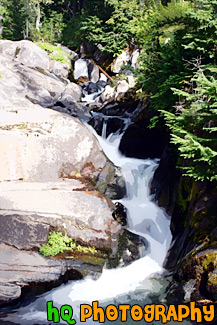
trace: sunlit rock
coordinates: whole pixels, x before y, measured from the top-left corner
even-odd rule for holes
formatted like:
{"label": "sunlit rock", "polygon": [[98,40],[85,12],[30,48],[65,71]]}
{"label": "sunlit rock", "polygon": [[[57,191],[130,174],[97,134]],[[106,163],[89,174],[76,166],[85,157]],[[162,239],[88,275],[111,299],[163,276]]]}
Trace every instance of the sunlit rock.
{"label": "sunlit rock", "polygon": [[131,56],[131,66],[134,68],[138,68],[139,66],[138,61],[140,53],[139,49],[135,49],[137,50],[134,50]]}
{"label": "sunlit rock", "polygon": [[122,66],[128,64],[130,61],[130,55],[127,51],[123,51],[121,55],[118,56],[114,62],[113,69],[113,73],[120,73]]}
{"label": "sunlit rock", "polygon": [[88,68],[88,64],[86,60],[82,59],[77,59],[79,60],[75,61],[74,70],[74,79],[77,80],[81,78],[87,78],[85,79],[89,80]]}

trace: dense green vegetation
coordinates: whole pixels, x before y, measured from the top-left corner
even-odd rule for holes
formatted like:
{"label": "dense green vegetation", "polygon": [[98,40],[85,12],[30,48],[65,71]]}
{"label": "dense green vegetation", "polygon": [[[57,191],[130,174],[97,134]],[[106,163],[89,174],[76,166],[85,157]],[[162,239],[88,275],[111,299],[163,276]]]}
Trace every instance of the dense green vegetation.
{"label": "dense green vegetation", "polygon": [[131,50],[138,45],[142,51],[140,62],[140,68],[136,71],[138,92],[151,97],[151,107],[164,116],[165,122],[171,133],[171,141],[176,144],[181,156],[185,159],[185,166],[184,171],[187,175],[196,179],[213,181],[217,179],[216,171],[217,153],[217,79],[217,0],[194,0],[190,1],[176,0],[167,1],[149,0],[27,0],[0,0],[0,16],[3,22],[0,37],[16,40],[27,38],[35,41],[52,42],[61,42],[76,49],[82,42],[86,41],[105,52],[117,56],[125,47]]}

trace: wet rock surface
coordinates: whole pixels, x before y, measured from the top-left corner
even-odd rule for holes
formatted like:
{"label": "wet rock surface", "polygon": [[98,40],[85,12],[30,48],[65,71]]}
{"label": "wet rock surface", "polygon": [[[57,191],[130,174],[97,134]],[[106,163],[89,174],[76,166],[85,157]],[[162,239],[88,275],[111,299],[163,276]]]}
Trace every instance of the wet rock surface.
{"label": "wet rock surface", "polygon": [[122,138],[120,144],[120,151],[125,155],[129,157],[134,157],[143,159],[150,158],[160,158],[166,145],[167,141],[167,135],[165,131],[161,130],[156,127],[153,129],[148,128],[144,128],[144,122],[148,126],[150,121],[139,120],[139,121],[129,126]]}
{"label": "wet rock surface", "polygon": [[[0,272],[1,276],[0,283],[0,306],[8,305],[10,303],[15,303],[21,296],[23,290],[29,291],[31,286],[40,289],[40,283],[49,284],[49,289],[64,281],[64,274],[65,276],[65,280],[75,280],[81,278],[87,274],[96,273],[101,272],[102,266],[88,263],[81,260],[61,260],[48,258],[44,258],[37,252],[23,250],[19,250],[12,246],[6,245],[4,243],[0,243],[0,251],[1,257]],[[71,273],[66,274],[69,269]],[[36,289],[34,293],[38,293]]]}
{"label": "wet rock surface", "polygon": [[39,248],[47,242],[48,236],[50,231],[59,231],[71,237],[75,242],[89,247],[93,246],[104,252],[108,252],[116,246],[116,240],[117,236],[120,231],[120,227],[115,221],[112,216],[112,211],[106,199],[99,195],[97,191],[92,188],[92,191],[86,189],[81,182],[74,180],[61,181],[48,183],[32,182],[6,182],[0,183],[0,204],[1,208],[0,213],[0,221],[1,225],[0,236],[0,253],[1,257],[0,266],[0,274],[1,302],[10,302],[20,297],[22,287],[27,285],[31,286],[33,282],[47,282],[56,281],[68,270],[76,270],[84,275],[89,274],[96,271],[100,272],[104,261],[93,256],[87,257],[82,253],[78,258],[71,260],[57,260],[53,258],[44,258],[38,252]]}
{"label": "wet rock surface", "polygon": [[122,229],[121,232],[118,237],[118,245],[117,249],[113,251],[113,253],[109,256],[108,267],[112,267],[121,266],[121,267],[126,266],[130,264],[134,261],[146,255],[146,242],[144,238],[138,235],[132,233],[125,229]]}
{"label": "wet rock surface", "polygon": [[113,211],[113,216],[116,221],[123,226],[126,226],[127,224],[127,211],[125,207],[120,202],[116,202],[115,204],[114,213]]}
{"label": "wet rock surface", "polygon": [[177,193],[180,179],[181,175],[181,171],[176,168],[177,158],[177,153],[175,149],[172,145],[166,145],[160,160],[159,165],[154,175],[153,179],[151,183],[151,194],[153,194],[155,199],[159,206],[164,208],[166,212],[170,215],[172,215],[175,205],[177,198]]}
{"label": "wet rock surface", "polygon": [[[168,147],[164,152],[161,161],[152,181],[151,189],[156,201],[171,215],[171,229],[173,236],[173,240],[164,266],[173,273],[173,278],[168,289],[167,296],[168,304],[184,302],[195,301],[202,305],[208,303],[216,302],[216,274],[217,234],[215,230],[217,226],[216,207],[217,194],[216,191],[216,182],[201,181],[195,181],[189,178],[181,176],[180,170],[176,168],[177,156],[173,147]],[[183,165],[184,161],[179,161],[179,165]]]}
{"label": "wet rock surface", "polygon": [[114,169],[113,165],[112,165],[108,163],[102,170],[98,176],[95,183],[95,188],[108,197],[112,200],[116,199],[115,200],[123,198],[126,194],[126,185],[122,175],[121,174],[120,170],[116,166]]}

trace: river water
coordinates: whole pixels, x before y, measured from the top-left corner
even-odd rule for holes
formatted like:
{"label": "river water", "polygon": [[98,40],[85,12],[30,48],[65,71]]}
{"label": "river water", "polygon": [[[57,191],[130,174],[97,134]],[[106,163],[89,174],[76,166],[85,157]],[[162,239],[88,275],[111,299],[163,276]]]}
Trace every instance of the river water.
{"label": "river water", "polygon": [[[158,165],[158,161],[149,159],[144,160],[124,157],[119,150],[119,146],[122,134],[111,134],[106,139],[106,122],[104,124],[101,138],[92,128],[93,134],[98,140],[106,156],[117,166],[121,168],[126,184],[127,193],[126,197],[119,201],[127,208],[127,218],[128,223],[126,228],[130,231],[143,237],[147,245],[147,254],[126,267],[120,267],[113,269],[104,269],[101,276],[96,280],[90,277],[77,281],[73,281],[49,292],[38,298],[34,302],[11,313],[5,320],[17,324],[51,324],[51,322],[47,322],[46,301],[53,301],[54,306],[59,308],[65,304],[72,306],[73,310],[73,318],[79,323],[80,304],[92,304],[93,301],[99,301],[100,306],[105,307],[110,304],[117,306],[120,304],[138,304],[143,308],[145,304],[158,303],[162,303],[165,289],[168,283],[164,276],[163,264],[171,241],[170,224],[170,220],[163,210],[153,203],[149,194],[149,184]],[[107,320],[104,324],[121,324],[120,319],[112,322]],[[128,318],[127,325],[134,324],[139,322]],[[98,324],[90,318],[89,318],[85,324]],[[144,320],[138,323],[146,323]],[[64,321],[58,324],[66,324]]]}

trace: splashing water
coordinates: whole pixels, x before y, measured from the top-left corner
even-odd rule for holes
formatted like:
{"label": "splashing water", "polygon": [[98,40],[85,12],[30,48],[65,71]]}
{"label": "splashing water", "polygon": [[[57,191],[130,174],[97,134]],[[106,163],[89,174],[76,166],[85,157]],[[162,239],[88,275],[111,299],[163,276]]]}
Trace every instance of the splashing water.
{"label": "splashing water", "polygon": [[[96,132],[90,128],[97,138],[106,156],[117,166],[121,168],[126,184],[127,194],[125,198],[119,201],[127,208],[128,226],[128,230],[145,238],[148,246],[146,256],[125,267],[119,267],[115,269],[104,269],[101,276],[96,280],[88,277],[83,280],[75,281],[53,290],[39,298],[34,302],[26,307],[20,308],[13,318],[13,322],[20,324],[39,324],[46,324],[47,315],[46,310],[46,301],[53,300],[54,306],[59,307],[64,304],[72,305],[74,313],[73,317],[79,320],[79,312],[80,304],[90,304],[94,301],[98,300],[101,306],[105,306],[110,303],[117,305],[121,302],[127,302],[132,304],[133,301],[142,301],[143,305],[148,294],[158,293],[162,287],[159,280],[160,275],[163,271],[163,265],[171,240],[171,235],[169,226],[170,222],[165,213],[151,201],[149,194],[149,184],[154,172],[157,167],[157,161],[148,159],[144,160],[124,157],[119,151],[119,146],[122,135],[117,135],[111,134],[106,140],[106,123],[104,123],[102,137],[98,136]],[[88,319],[87,324],[97,324]],[[118,320],[116,324],[121,324]]]}

